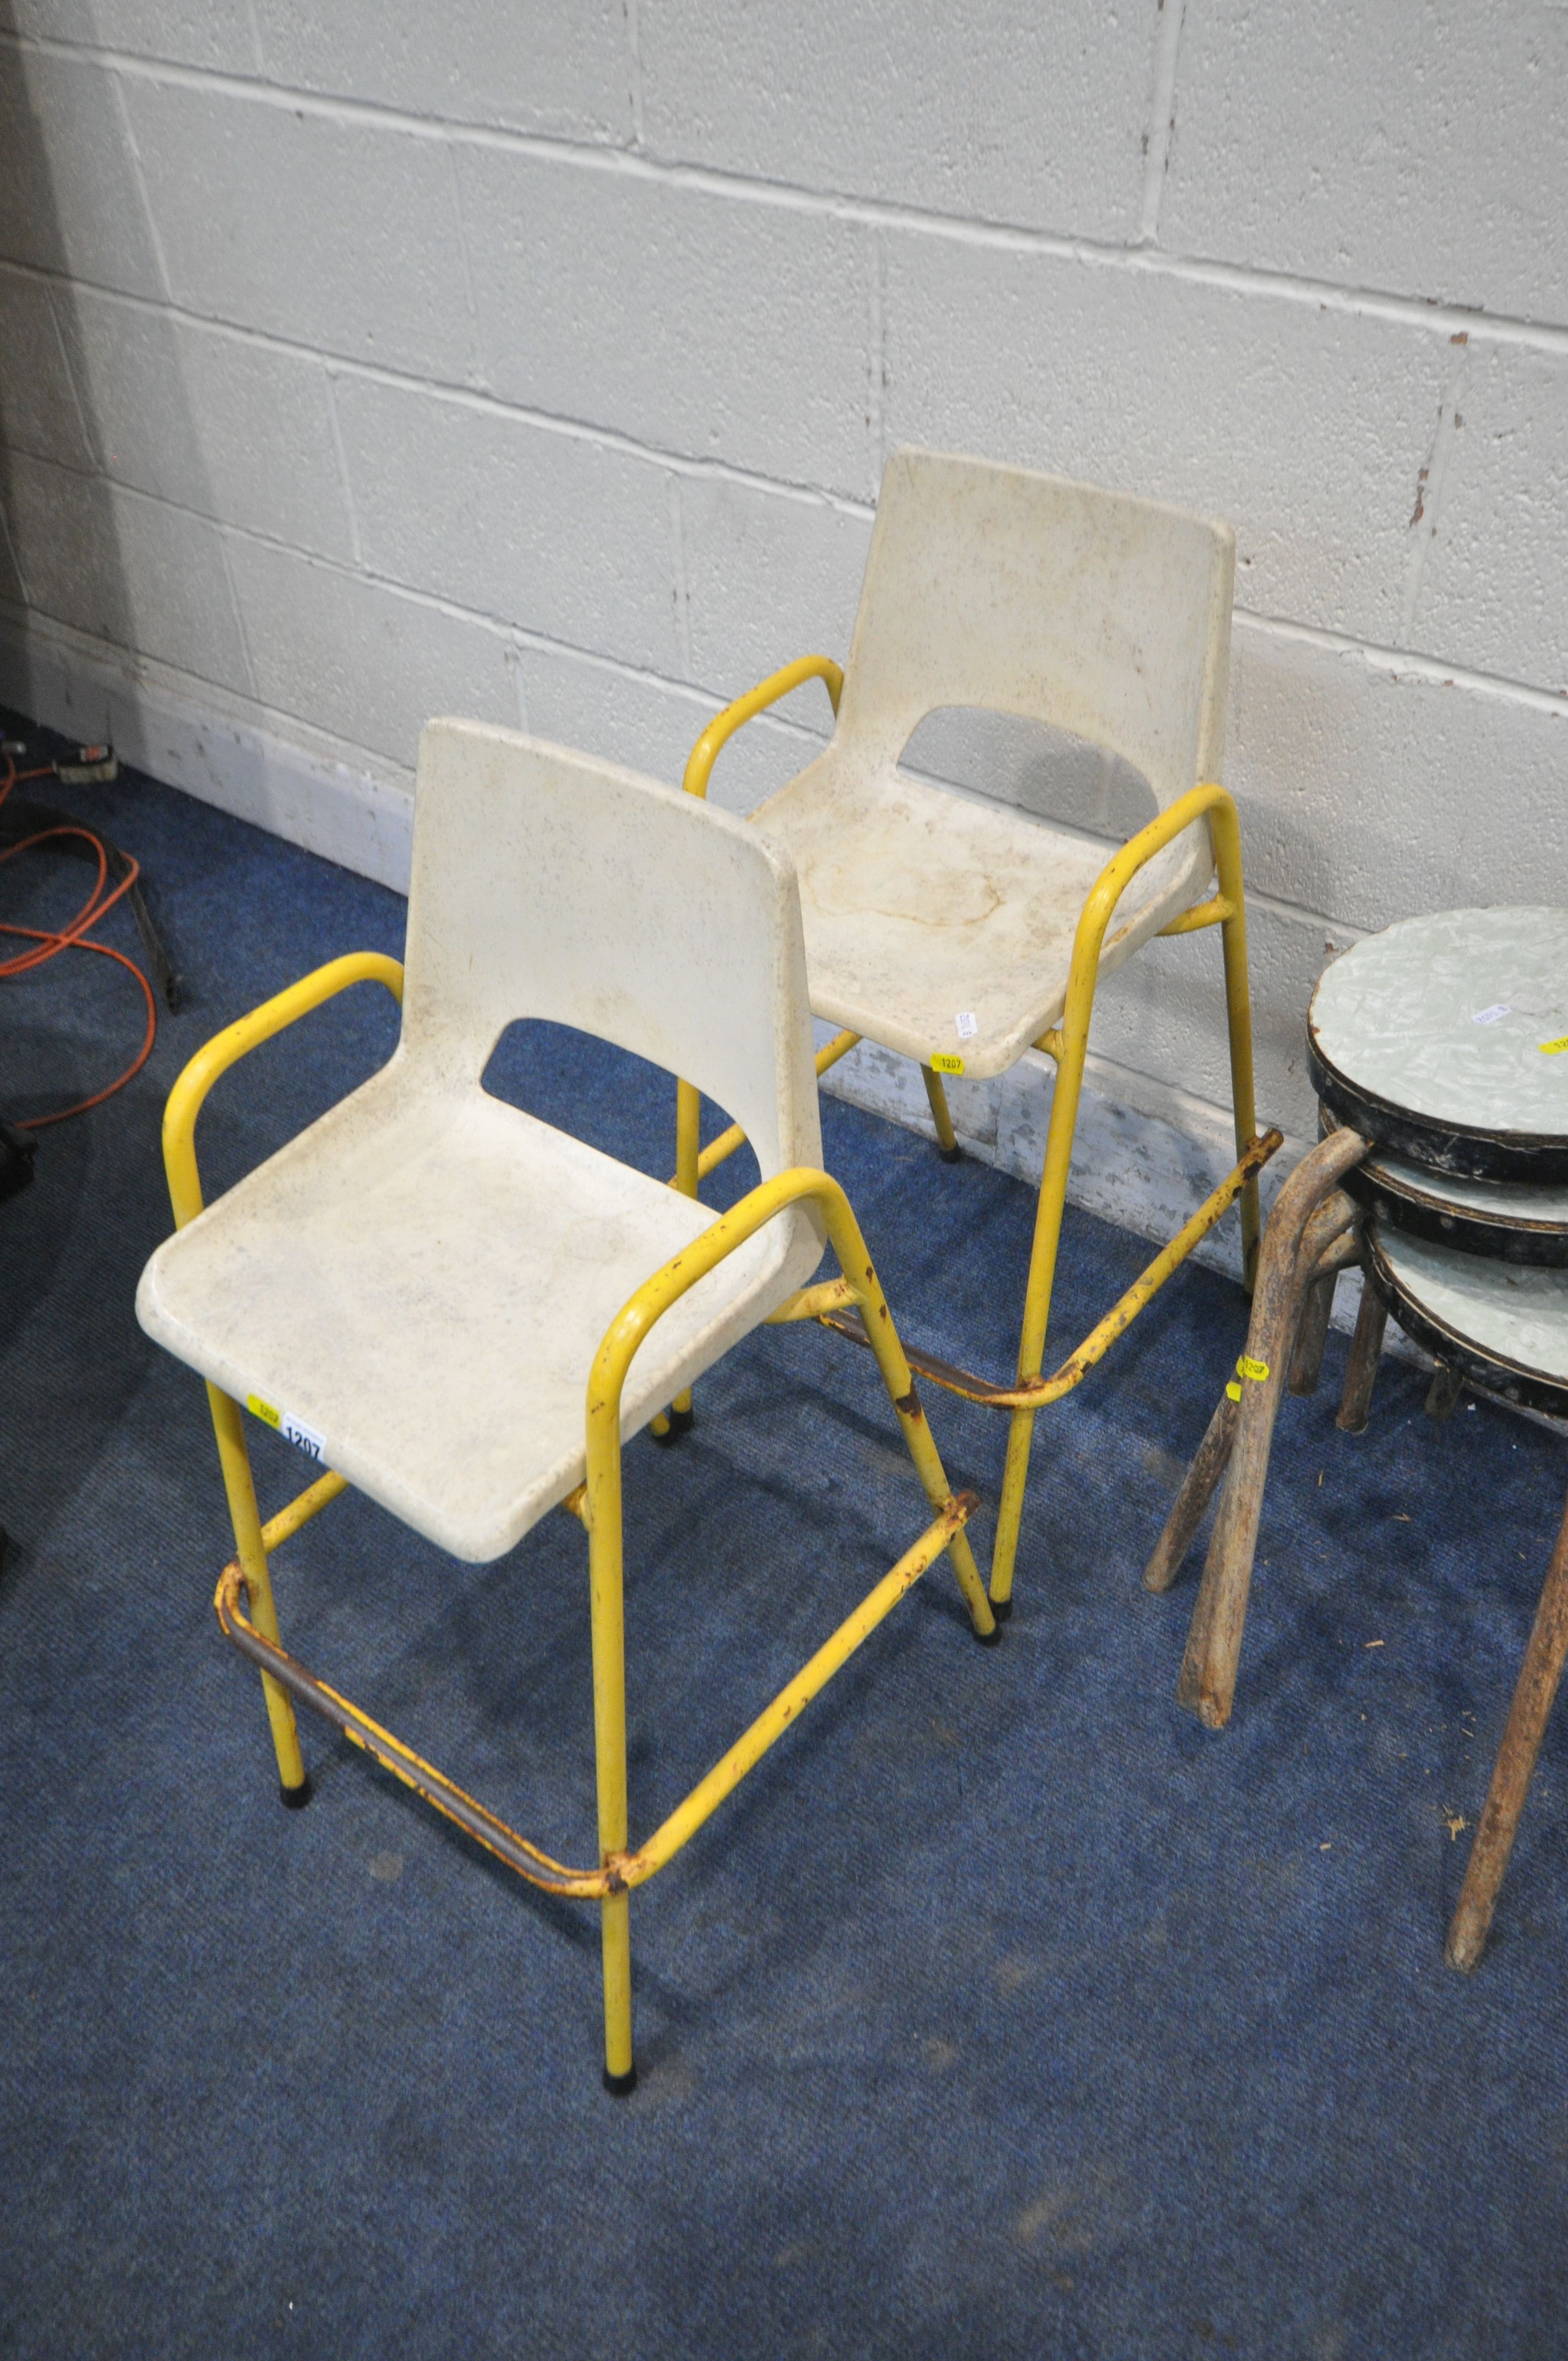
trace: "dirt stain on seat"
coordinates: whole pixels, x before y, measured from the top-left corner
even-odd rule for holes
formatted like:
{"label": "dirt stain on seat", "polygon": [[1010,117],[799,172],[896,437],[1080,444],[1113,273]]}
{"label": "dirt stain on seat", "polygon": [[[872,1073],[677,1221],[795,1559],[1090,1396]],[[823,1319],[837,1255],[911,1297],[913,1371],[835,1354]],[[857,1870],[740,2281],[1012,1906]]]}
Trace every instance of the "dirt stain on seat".
{"label": "dirt stain on seat", "polygon": [[906,862],[897,864],[904,873],[890,875],[888,866],[829,853],[801,871],[802,893],[826,916],[839,917],[876,916],[928,928],[942,929],[981,925],[1002,907],[1004,896],[984,872],[958,866],[932,876],[910,875]]}

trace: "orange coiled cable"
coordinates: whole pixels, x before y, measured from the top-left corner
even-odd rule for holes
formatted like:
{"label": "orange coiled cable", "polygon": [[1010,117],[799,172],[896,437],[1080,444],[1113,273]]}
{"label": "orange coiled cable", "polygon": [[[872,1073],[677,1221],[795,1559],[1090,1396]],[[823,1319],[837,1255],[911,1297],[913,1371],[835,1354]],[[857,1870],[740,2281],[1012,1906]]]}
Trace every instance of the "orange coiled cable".
{"label": "orange coiled cable", "polygon": [[[109,885],[108,857],[103,841],[86,826],[52,825],[0,851],[0,866],[33,848],[57,839],[71,837],[84,839],[96,856],[97,875],[87,900],[64,928],[45,930],[0,922],[0,934],[25,939],[34,947],[0,962],[0,980],[26,974],[71,948],[90,951],[115,961],[133,974],[142,992],[148,1011],[145,1034],[137,1056],[118,1077],[101,1091],[53,1115],[19,1120],[17,1127],[34,1132],[66,1120],[102,1104],[129,1082],[149,1057],[156,1038],[156,1001],[148,979],[134,961],[115,948],[93,938],[90,932],[134,885],[139,874],[139,863],[126,854],[126,873],[117,884]],[[7,756],[5,774],[0,780],[0,807],[18,783],[55,774],[50,764],[18,773],[13,758]]]}

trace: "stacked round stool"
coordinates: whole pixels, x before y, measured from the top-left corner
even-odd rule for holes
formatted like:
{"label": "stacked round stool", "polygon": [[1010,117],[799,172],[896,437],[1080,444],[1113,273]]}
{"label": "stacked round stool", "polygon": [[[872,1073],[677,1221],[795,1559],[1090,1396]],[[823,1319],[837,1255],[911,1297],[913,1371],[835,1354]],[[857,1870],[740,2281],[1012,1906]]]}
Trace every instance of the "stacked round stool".
{"label": "stacked round stool", "polygon": [[[1445,1411],[1467,1378],[1539,1411],[1568,1416],[1568,911],[1532,907],[1458,911],[1406,921],[1356,945],[1323,974],[1309,1013],[1309,1059],[1328,1128],[1351,1126],[1372,1143],[1372,1154],[1343,1177],[1344,1189],[1365,1207],[1364,1271],[1382,1307],[1441,1364],[1431,1408]],[[1480,1958],[1531,1773],[1568,1651],[1568,1515],[1564,1515],[1446,1949],[1451,1965],[1470,1969]]]}
{"label": "stacked round stool", "polygon": [[[1364,1428],[1387,1316],[1437,1359],[1428,1411],[1446,1417],[1466,1381],[1530,1409],[1568,1418],[1568,910],[1529,908],[1459,910],[1402,922],[1354,946],[1324,972],[1308,1013],[1309,1056],[1325,1136],[1281,1188],[1263,1244],[1246,1347],[1179,1494],[1144,1577],[1152,1590],[1170,1585],[1217,1482],[1225,1479],[1177,1693],[1212,1729],[1230,1717],[1274,1422],[1284,1392],[1314,1388],[1338,1269],[1358,1261],[1365,1282],[1338,1423],[1351,1433]],[[1568,1514],[1564,1515],[1446,1949],[1451,1964],[1467,1970],[1478,1961],[1568,1647]]]}
{"label": "stacked round stool", "polygon": [[1525,908],[1458,911],[1406,921],[1354,946],[1324,972],[1308,1015],[1309,1058],[1328,1127],[1350,1126],[1371,1143],[1371,1154],[1343,1181],[1367,1212],[1365,1238],[1368,1279],[1400,1325],[1445,1366],[1531,1408],[1568,1415],[1568,911]]}

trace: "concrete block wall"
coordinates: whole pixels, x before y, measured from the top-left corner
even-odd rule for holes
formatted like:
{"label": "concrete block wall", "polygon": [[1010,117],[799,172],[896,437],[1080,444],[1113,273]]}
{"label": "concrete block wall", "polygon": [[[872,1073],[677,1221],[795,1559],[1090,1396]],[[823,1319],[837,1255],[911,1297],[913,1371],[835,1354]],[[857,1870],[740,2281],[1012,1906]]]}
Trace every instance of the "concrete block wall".
{"label": "concrete block wall", "polygon": [[[1466,900],[1568,899],[1568,8],[1558,0],[1286,7],[1269,0],[1138,0],[1098,12],[1057,0],[978,0],[960,12],[883,0],[2,0],[0,30],[0,691],[49,720],[113,733],[156,771],[396,883],[406,869],[410,768],[422,719],[455,708],[518,723],[673,777],[714,708],[795,653],[846,648],[883,462],[903,440],[981,452],[1152,494],[1231,518],[1239,536],[1229,758],[1249,867],[1263,1114],[1309,1136],[1301,1013],[1326,955],[1402,914]],[[1141,954],[1105,993],[1078,1186],[1086,1201],[1150,1231],[1186,1208],[1224,1151],[1225,1051],[1214,942],[1201,937]],[[932,723],[918,760],[1105,835],[1141,816],[1128,781],[1071,758],[1051,772],[1028,733]],[[1036,1170],[1050,1077],[1033,1059],[1002,1089],[959,1093],[961,1122],[981,1152]],[[742,809],[810,755],[827,719],[815,690],[726,753],[714,792]],[[925,1102],[910,1072],[862,1052],[839,1086],[916,1122]]]}

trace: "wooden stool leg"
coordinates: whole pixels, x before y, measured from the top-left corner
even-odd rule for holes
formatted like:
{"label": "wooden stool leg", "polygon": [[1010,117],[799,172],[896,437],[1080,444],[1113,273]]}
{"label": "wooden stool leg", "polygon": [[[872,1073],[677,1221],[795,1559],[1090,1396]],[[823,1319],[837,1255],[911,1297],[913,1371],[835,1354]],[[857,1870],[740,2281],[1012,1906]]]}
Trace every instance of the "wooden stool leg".
{"label": "wooden stool leg", "polygon": [[1310,1396],[1317,1389],[1332,1312],[1338,1272],[1333,1272],[1311,1284],[1308,1289],[1289,1370],[1288,1389],[1294,1397]]}
{"label": "wooden stool leg", "polygon": [[1568,1655],[1568,1512],[1566,1509],[1544,1585],[1445,1949],[1447,1963],[1462,1971],[1473,1970],[1481,1957],[1545,1729]]}
{"label": "wooden stool leg", "polygon": [[1195,1535],[1209,1501],[1228,1464],[1234,1439],[1239,1405],[1228,1393],[1223,1393],[1143,1575],[1145,1585],[1151,1592],[1163,1592],[1171,1586]]}
{"label": "wooden stool leg", "polygon": [[1263,1243],[1246,1351],[1238,1366],[1240,1403],[1225,1488],[1210,1543],[1177,1686],[1177,1698],[1212,1729],[1224,1728],[1231,1713],[1275,1421],[1298,1329],[1304,1287],[1318,1275],[1319,1257],[1354,1220],[1355,1209],[1336,1184],[1366,1152],[1365,1140],[1343,1128],[1312,1149],[1281,1188]]}
{"label": "wooden stool leg", "polygon": [[1387,1324],[1387,1308],[1365,1278],[1336,1423],[1346,1433],[1358,1434],[1365,1431]]}
{"label": "wooden stool leg", "polygon": [[1423,1406],[1425,1414],[1436,1422],[1443,1422],[1451,1415],[1458,1401],[1464,1387],[1464,1373],[1453,1365],[1440,1364],[1433,1375]]}

